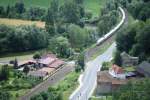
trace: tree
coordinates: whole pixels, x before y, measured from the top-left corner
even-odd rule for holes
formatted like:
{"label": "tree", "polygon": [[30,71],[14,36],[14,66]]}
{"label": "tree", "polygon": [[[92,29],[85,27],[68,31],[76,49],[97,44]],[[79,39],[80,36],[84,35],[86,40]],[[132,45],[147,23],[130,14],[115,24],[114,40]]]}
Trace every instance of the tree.
{"label": "tree", "polygon": [[0,81],[5,80],[7,80],[9,77],[9,70],[8,65],[3,65],[0,70]]}
{"label": "tree", "polygon": [[30,70],[31,69],[27,66],[24,66],[23,72],[27,74]]}
{"label": "tree", "polygon": [[76,25],[72,24],[68,27],[68,32],[69,42],[71,43],[71,47],[75,48],[78,52],[79,51],[83,49],[83,48],[88,46],[89,45],[93,42],[91,38],[92,38],[89,32],[90,31],[88,31],[85,29],[83,29]]}
{"label": "tree", "polygon": [[79,54],[77,61],[78,65],[80,66],[83,71],[85,66],[84,57],[84,52],[83,52]]}
{"label": "tree", "polygon": [[61,15],[62,15],[65,22],[70,23],[78,24],[80,19],[80,12],[77,4],[75,3],[71,0],[66,0],[68,1],[65,1],[63,6],[61,8]]}
{"label": "tree", "polygon": [[5,15],[5,10],[3,6],[0,6],[0,17],[6,16]]}
{"label": "tree", "polygon": [[25,12],[24,2],[23,4],[22,0],[21,0],[15,4],[15,8],[17,13],[21,14]]}
{"label": "tree", "polygon": [[50,5],[50,9],[49,7],[48,10],[46,17],[46,22],[45,26],[47,31],[48,31],[50,35],[53,35],[57,33],[57,25],[59,14],[59,4],[58,0],[52,0]]}
{"label": "tree", "polygon": [[18,61],[15,57],[14,63],[13,61],[14,68],[18,68]]}
{"label": "tree", "polygon": [[44,20],[46,15],[46,10],[42,8],[36,7],[30,7],[30,9],[26,11],[25,16],[22,17],[25,17],[26,15],[27,19],[35,21],[33,20]]}
{"label": "tree", "polygon": [[57,54],[59,57],[63,57],[67,58],[70,57],[73,53],[72,48],[71,50],[70,44],[67,38],[63,37],[64,36],[60,36],[55,38],[54,38],[50,40],[49,48],[52,52]]}
{"label": "tree", "polygon": [[48,33],[43,29],[37,27],[33,25],[34,26],[23,26],[13,27],[2,25],[0,25],[0,51],[1,53],[10,52],[14,52],[23,51],[34,50],[47,47],[48,43]]}
{"label": "tree", "polygon": [[74,0],[75,3],[82,5],[84,1],[85,0]]}
{"label": "tree", "polygon": [[8,92],[4,91],[1,90],[0,93],[0,100],[11,100],[12,95]]}
{"label": "tree", "polygon": [[115,64],[119,66],[123,65],[122,64],[120,53],[120,51],[116,51],[114,59],[114,64]]}
{"label": "tree", "polygon": [[36,60],[41,58],[41,56],[39,52],[37,52],[33,55],[33,59],[37,59]]}

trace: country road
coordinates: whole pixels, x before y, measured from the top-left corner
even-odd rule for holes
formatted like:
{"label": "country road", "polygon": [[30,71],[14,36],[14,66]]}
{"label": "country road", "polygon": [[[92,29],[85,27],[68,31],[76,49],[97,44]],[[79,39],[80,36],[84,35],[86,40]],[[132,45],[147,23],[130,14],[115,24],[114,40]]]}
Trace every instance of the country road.
{"label": "country road", "polygon": [[[89,98],[92,94],[96,85],[97,71],[99,71],[101,67],[102,62],[106,61],[110,61],[111,57],[112,58],[114,50],[115,50],[116,46],[116,44],[114,43],[101,55],[100,55],[95,59],[86,63],[86,68],[84,72],[80,77],[79,80],[80,85],[79,86],[72,94],[69,98],[69,100],[88,100]],[[123,24],[125,20],[126,22],[126,18],[124,10],[121,7],[122,11],[121,10],[123,17],[122,15],[122,20],[120,22],[114,29],[110,30],[111,31],[106,34],[110,34],[112,32],[116,32]]]}

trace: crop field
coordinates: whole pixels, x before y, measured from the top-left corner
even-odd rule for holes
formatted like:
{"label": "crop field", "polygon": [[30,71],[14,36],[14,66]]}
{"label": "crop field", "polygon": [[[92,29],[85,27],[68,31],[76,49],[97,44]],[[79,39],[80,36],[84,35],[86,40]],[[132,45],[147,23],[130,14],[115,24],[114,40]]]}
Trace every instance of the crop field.
{"label": "crop field", "polygon": [[[94,16],[100,15],[99,14],[100,8],[102,8],[102,7],[106,2],[108,0],[86,0],[84,1],[84,5],[86,9],[87,10],[88,10],[92,11]],[[50,4],[51,0],[23,0],[23,1],[25,5],[25,7],[30,8],[31,7],[35,7],[48,8]],[[19,1],[17,0],[0,0],[0,6],[5,6],[6,7],[8,5],[12,6],[13,5],[17,2],[15,1]],[[64,0],[59,0],[61,4],[62,2],[63,4]]]}
{"label": "crop field", "polygon": [[0,24],[9,25],[13,26],[26,25],[36,25],[37,27],[44,28],[45,26],[45,22],[37,21],[30,21],[26,20],[12,19],[4,18],[0,18]]}

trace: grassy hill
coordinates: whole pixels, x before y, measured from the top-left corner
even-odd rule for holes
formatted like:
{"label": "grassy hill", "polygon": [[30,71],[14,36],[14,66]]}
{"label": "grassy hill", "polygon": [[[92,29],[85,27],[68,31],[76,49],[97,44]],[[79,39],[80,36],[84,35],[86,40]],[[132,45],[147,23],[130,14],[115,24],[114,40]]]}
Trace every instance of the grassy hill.
{"label": "grassy hill", "polygon": [[[101,7],[105,4],[107,0],[85,0],[84,4],[86,9],[87,10],[91,10],[95,16],[99,14],[99,11]],[[44,8],[48,8],[50,4],[51,0],[23,0],[26,7],[29,8],[35,6],[41,7]],[[0,6],[4,6],[11,5],[11,6],[15,4],[18,0],[0,0]],[[64,0],[60,0],[60,1],[62,4]]]}

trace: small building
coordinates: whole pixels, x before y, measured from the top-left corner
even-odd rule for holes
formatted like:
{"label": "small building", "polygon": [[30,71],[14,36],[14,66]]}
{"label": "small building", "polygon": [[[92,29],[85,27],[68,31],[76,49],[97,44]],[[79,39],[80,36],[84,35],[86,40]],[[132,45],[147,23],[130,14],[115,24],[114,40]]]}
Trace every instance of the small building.
{"label": "small building", "polygon": [[58,68],[65,63],[63,60],[59,59],[53,54],[48,54],[43,56],[42,55],[41,59],[38,60],[38,64],[37,66],[37,61],[33,59],[25,61],[23,61],[18,63],[19,68],[22,67],[26,65],[31,65],[41,67],[39,68],[46,67],[53,68],[57,69]]}
{"label": "small building", "polygon": [[96,95],[105,95],[111,93],[111,92],[116,90],[117,89],[121,86],[126,84],[127,82],[127,80],[122,79],[118,79],[111,76],[108,71],[99,71],[97,74],[97,82]]}
{"label": "small building", "polygon": [[47,67],[51,68],[55,68],[55,69],[59,68],[60,65],[61,67],[64,63],[65,62],[59,59],[56,59],[55,62],[54,62]]}
{"label": "small building", "polygon": [[48,72],[44,71],[38,71],[40,70],[36,71],[31,71],[27,74],[30,76],[37,78],[43,79],[43,80],[47,78],[48,76]]}
{"label": "small building", "polygon": [[148,61],[143,61],[142,63],[138,65],[136,69],[138,73],[146,77],[150,77],[150,63],[146,62]]}
{"label": "small building", "polygon": [[127,52],[122,52],[120,56],[121,56],[122,64],[122,66],[126,67],[127,66],[134,66],[138,65],[139,59],[138,57],[133,57],[126,53]]}
{"label": "small building", "polygon": [[35,78],[40,78],[44,80],[45,79],[49,76],[54,72],[55,68],[52,68],[44,67],[40,69],[35,71],[31,71],[27,74],[30,76],[37,77]]}
{"label": "small building", "polygon": [[123,69],[117,65],[113,64],[111,68],[109,69],[109,73],[112,77],[120,79],[126,79],[126,77],[125,73]]}

